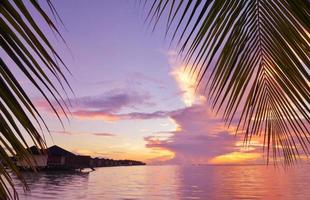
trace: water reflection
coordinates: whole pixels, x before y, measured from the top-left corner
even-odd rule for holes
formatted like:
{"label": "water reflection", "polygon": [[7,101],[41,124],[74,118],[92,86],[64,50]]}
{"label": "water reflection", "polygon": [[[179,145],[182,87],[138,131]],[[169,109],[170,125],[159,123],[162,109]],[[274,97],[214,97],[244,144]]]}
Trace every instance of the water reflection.
{"label": "water reflection", "polygon": [[85,191],[88,181],[89,177],[89,173],[69,172],[48,172],[36,173],[28,172],[23,174],[31,190],[30,192],[23,192],[20,184],[18,188],[20,196],[20,199],[56,199],[54,198],[65,199],[80,198],[87,197],[84,195],[78,195],[78,193],[74,193],[74,191]]}
{"label": "water reflection", "polygon": [[310,181],[310,177],[307,173],[309,166],[296,166],[286,171],[282,169],[276,169],[272,167],[260,166],[198,166],[196,167],[183,167],[181,172],[182,178],[182,198],[209,199],[310,199],[310,192],[307,188],[307,186]]}
{"label": "water reflection", "polygon": [[258,199],[310,199],[310,192],[306,184],[310,182],[310,176],[307,172],[309,168],[308,166],[297,166],[286,171],[281,170],[277,170],[272,167],[260,166],[190,166],[186,167],[174,166],[137,166],[133,167],[125,167],[103,168],[98,169],[94,172],[88,173],[41,173],[37,174],[31,173],[25,173],[25,176],[31,188],[31,192],[24,193],[19,185],[20,199],[34,200],[49,199],[60,199],[64,200],[81,199],[155,199]]}

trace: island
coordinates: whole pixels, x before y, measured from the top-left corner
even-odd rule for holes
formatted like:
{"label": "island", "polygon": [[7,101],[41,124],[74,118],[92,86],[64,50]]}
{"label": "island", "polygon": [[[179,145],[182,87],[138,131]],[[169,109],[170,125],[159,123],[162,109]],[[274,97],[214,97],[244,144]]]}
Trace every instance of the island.
{"label": "island", "polygon": [[31,154],[32,154],[32,158],[30,162],[23,159],[18,159],[18,156],[14,156],[13,158],[17,166],[22,170],[28,170],[34,168],[40,170],[81,170],[87,168],[93,169],[99,167],[109,167],[122,166],[126,166],[147,165],[140,161],[131,160],[125,159],[127,160],[118,160],[103,158],[92,158],[91,156],[83,155],[77,155],[58,146],[54,145],[46,149],[39,149],[34,145],[26,150]]}

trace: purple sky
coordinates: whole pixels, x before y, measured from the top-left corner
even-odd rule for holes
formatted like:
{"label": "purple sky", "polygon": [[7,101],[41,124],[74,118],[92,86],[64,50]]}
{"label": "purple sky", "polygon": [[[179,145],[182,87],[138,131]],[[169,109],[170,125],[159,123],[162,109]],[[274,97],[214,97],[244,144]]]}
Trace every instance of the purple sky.
{"label": "purple sky", "polygon": [[19,77],[43,113],[46,120],[50,127],[52,137],[46,135],[46,139],[49,145],[56,144],[76,153],[102,157],[136,159],[154,163],[216,163],[240,161],[255,161],[262,156],[257,153],[258,145],[245,150],[240,147],[240,138],[234,136],[233,128],[224,127],[223,122],[210,111],[204,97],[193,92],[193,82],[182,69],[182,65],[177,61],[174,49],[168,47],[169,41],[164,39],[164,27],[159,24],[158,29],[152,34],[144,23],[145,13],[135,5],[134,1],[112,1],[94,0],[90,1],[76,0],[54,0],[53,2],[65,25],[65,29],[59,22],[58,25],[70,49],[66,48],[60,39],[51,34],[47,27],[39,20],[41,25],[71,71],[73,75],[68,77],[76,95],[69,97],[72,104],[69,122],[65,121],[65,130],[60,124],[47,105],[38,94],[29,87],[25,78]]}

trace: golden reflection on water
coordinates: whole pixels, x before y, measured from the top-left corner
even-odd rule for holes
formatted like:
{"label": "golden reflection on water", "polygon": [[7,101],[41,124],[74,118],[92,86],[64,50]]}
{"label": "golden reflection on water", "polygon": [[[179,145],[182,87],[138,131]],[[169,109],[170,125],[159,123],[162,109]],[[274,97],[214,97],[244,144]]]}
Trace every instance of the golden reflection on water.
{"label": "golden reflection on water", "polygon": [[32,200],[47,199],[59,199],[63,200],[80,199],[87,199],[91,200],[100,199],[169,199],[242,199],[310,199],[310,192],[308,189],[308,183],[310,183],[310,175],[308,175],[309,166],[304,166],[298,165],[285,171],[282,169],[277,170],[272,166],[256,166],[251,166],[161,166],[146,166],[124,167],[102,168],[90,173],[42,173],[38,174],[28,173],[24,174],[30,184],[31,192],[24,193],[19,185],[18,189],[20,194],[20,199]]}

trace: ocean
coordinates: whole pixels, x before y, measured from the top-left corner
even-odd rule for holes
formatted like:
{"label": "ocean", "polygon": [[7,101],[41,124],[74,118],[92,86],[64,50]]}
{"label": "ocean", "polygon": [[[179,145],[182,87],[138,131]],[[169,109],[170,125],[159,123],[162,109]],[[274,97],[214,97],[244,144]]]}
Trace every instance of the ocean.
{"label": "ocean", "polygon": [[130,200],[139,199],[153,200],[204,199],[268,199],[310,199],[310,191],[309,186],[310,182],[309,165],[297,165],[286,169],[280,168],[278,169],[273,166],[258,165],[246,166],[210,166],[206,165],[196,166],[146,166],[114,167],[98,168],[92,172],[43,172],[35,174],[31,172],[23,173],[28,182],[31,191],[24,192],[20,184],[16,185],[20,199],[31,200],[46,200],[50,199],[69,200],[98,200],[105,199],[110,200],[119,199]]}

